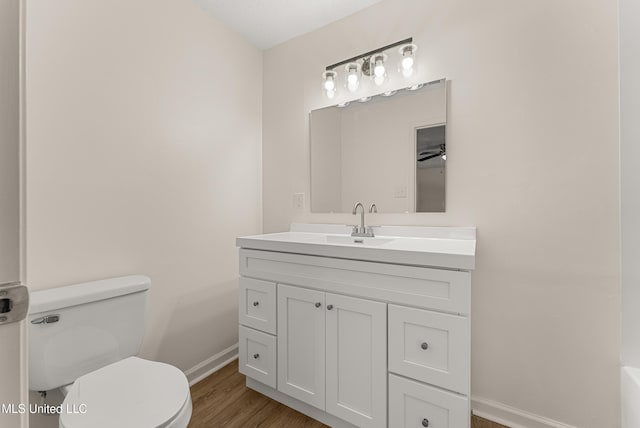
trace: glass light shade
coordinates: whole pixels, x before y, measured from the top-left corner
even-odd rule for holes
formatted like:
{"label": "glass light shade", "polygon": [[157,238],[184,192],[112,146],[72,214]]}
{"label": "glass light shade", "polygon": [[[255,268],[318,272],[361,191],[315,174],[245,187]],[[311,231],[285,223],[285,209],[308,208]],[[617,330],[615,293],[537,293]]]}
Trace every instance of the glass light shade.
{"label": "glass light shade", "polygon": [[323,89],[326,91],[327,97],[332,98],[335,94],[336,88],[336,84],[337,72],[332,70],[328,70],[322,74],[323,82]]}
{"label": "glass light shade", "polygon": [[384,75],[379,75],[381,76],[376,75],[374,78],[374,82],[377,86],[381,86],[384,83],[385,79]]}
{"label": "glass light shade", "polygon": [[345,68],[347,75],[347,87],[350,92],[354,92],[358,89],[359,85],[359,72],[360,68],[358,64],[354,62],[348,64]]}
{"label": "glass light shade", "polygon": [[417,45],[413,44],[407,44],[400,47],[398,51],[401,57],[400,65],[399,69],[402,73],[403,77],[407,78],[411,77],[414,73],[415,57],[415,53],[417,50]]}

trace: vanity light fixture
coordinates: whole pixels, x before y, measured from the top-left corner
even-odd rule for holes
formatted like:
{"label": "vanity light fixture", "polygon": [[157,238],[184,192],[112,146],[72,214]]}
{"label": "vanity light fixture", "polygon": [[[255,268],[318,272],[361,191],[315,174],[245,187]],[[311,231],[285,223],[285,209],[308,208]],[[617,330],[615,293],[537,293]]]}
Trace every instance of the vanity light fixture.
{"label": "vanity light fixture", "polygon": [[383,96],[388,97],[393,95],[397,93],[397,91],[393,90],[391,91],[387,91],[381,94]]}
{"label": "vanity light fixture", "polygon": [[370,98],[372,97],[363,97],[359,99],[358,98],[358,102],[365,103],[363,102],[367,102],[372,99]]}
{"label": "vanity light fixture", "polygon": [[349,105],[349,102],[343,102],[338,104],[337,103],[337,107],[341,108],[345,107]]}
{"label": "vanity light fixture", "polygon": [[412,91],[418,90],[422,88],[425,85],[422,83],[414,85],[413,85],[407,88],[407,90]]}
{"label": "vanity light fixture", "polygon": [[[405,39],[327,66],[322,74],[323,84],[323,89],[326,95],[330,99],[334,97],[339,86],[338,81],[351,92],[356,92],[361,86],[361,76],[370,77],[375,85],[381,86],[387,81],[389,70],[387,62],[390,59],[385,52],[399,47],[400,62],[401,66],[399,70],[404,78],[410,78],[414,73],[416,45],[412,43],[414,38]],[[391,61],[395,61],[396,54],[394,51]],[[344,69],[344,76],[339,75],[338,71],[343,74]],[[343,70],[338,68],[344,66]]]}

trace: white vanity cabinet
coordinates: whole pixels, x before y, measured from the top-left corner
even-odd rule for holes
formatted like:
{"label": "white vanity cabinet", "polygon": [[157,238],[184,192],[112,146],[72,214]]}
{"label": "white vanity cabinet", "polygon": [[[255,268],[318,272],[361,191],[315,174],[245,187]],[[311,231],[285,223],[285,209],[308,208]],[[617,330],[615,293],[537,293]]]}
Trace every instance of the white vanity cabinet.
{"label": "white vanity cabinet", "polygon": [[[240,238],[239,349],[240,371],[247,376],[247,386],[334,427],[393,427],[468,428],[470,423],[470,269],[454,269],[457,258],[445,259],[437,255],[445,267],[428,265],[430,260],[427,256],[423,265],[417,265],[415,253],[411,263],[401,264],[399,254],[392,254],[388,262],[376,249],[353,247],[353,257],[342,247],[341,257],[330,257],[328,248],[287,247],[286,242],[310,242],[313,236],[284,235],[273,249],[261,247],[259,242],[252,241],[266,236]],[[473,229],[473,256],[475,252],[475,229]]]}
{"label": "white vanity cabinet", "polygon": [[386,303],[322,292],[295,286],[278,285],[278,390],[311,405],[359,426],[386,427],[386,379],[387,375],[386,352]]}

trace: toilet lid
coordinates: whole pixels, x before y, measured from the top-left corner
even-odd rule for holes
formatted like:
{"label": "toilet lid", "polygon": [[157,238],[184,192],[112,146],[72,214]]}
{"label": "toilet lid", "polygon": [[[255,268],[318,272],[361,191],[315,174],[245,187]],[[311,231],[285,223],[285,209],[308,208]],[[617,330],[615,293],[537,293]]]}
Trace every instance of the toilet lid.
{"label": "toilet lid", "polygon": [[135,357],[129,357],[78,378],[71,387],[62,405],[60,416],[60,426],[68,428],[159,427],[167,426],[178,414],[189,398],[189,385],[184,373],[175,367],[167,364],[145,360]]}

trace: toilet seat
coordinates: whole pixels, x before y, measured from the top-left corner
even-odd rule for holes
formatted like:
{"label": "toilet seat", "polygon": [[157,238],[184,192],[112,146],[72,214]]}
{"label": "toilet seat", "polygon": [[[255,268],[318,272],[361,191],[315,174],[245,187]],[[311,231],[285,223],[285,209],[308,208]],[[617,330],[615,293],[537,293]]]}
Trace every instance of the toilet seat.
{"label": "toilet seat", "polygon": [[62,405],[59,422],[60,428],[111,428],[115,427],[126,428],[186,428],[191,414],[191,401],[188,382],[183,372],[168,364],[145,360],[135,357],[129,357],[78,378],[71,387]]}

